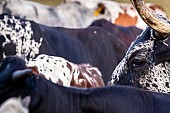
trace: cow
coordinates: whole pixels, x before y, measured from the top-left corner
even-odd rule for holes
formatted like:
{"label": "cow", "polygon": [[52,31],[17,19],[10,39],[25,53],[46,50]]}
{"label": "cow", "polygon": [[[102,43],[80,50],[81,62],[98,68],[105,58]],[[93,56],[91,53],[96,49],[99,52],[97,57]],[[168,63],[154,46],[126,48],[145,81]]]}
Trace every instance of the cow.
{"label": "cow", "polygon": [[169,47],[170,29],[170,20],[169,20],[161,15],[158,14],[147,7],[143,1],[144,0],[131,0],[132,3],[135,7],[139,13],[139,14],[142,18],[148,25],[147,29],[143,31],[131,45],[126,53],[125,57],[122,60],[118,65],[113,72],[111,77],[108,83],[108,85],[120,84],[123,85],[128,85],[153,91],[158,92],[170,93],[170,62],[170,51]]}
{"label": "cow", "polygon": [[90,25],[93,21],[99,19],[104,18],[108,20],[110,20],[110,13],[106,11],[105,10],[105,15],[99,14],[98,16],[94,16],[93,11],[94,13],[95,9],[89,9],[83,5],[75,2],[74,3],[70,3],[60,4],[56,6],[49,6],[41,4],[36,2],[25,0],[1,0],[0,3],[0,14],[6,13],[7,14],[18,16],[22,18],[23,18],[35,21],[35,22],[40,23],[44,25],[57,27],[76,28],[85,28]]}
{"label": "cow", "polygon": [[8,99],[4,102],[1,104],[0,109],[0,113],[29,113],[28,106],[29,108],[30,100],[31,102],[30,96],[27,96],[22,99],[19,97],[15,98],[17,97],[12,97]]}
{"label": "cow", "polygon": [[126,27],[115,24],[114,24],[110,22],[105,19],[98,19],[100,20],[93,21],[91,25],[89,26],[96,26],[101,27],[112,34],[120,39],[126,46],[128,48],[130,45],[142,31],[142,30],[134,26],[130,26]]}
{"label": "cow", "polygon": [[97,69],[99,68],[94,67],[87,63],[88,64],[82,63],[84,64],[76,64],[69,61],[61,57],[45,55],[46,54],[42,54],[40,55],[31,61],[28,61],[27,63],[27,67],[32,68],[35,73],[36,74],[46,78],[46,79],[50,80],[54,83],[69,87],[71,86],[84,88],[97,87],[102,87],[104,86],[104,82],[102,78],[101,72]]}
{"label": "cow", "polygon": [[88,63],[93,66],[98,68],[101,72],[104,81],[106,84],[113,70],[112,66],[116,66],[123,57],[127,49],[124,43],[119,39],[115,36],[100,27],[92,27],[76,29],[72,29],[60,27],[51,27],[39,24],[38,23],[7,14],[2,14],[0,17],[0,62],[4,58],[9,55],[16,55],[22,57],[27,61],[29,61],[35,58],[40,54],[43,54],[55,56],[62,57],[72,62],[77,64],[84,63]]}
{"label": "cow", "polygon": [[[42,5],[42,4],[31,1],[25,0],[1,0],[0,3],[0,14],[5,13],[21,17],[21,18],[25,18],[42,24],[50,26],[54,26],[70,28],[85,28],[91,24],[94,20],[102,19],[103,18],[113,23],[124,26],[135,26],[143,30],[144,29],[146,28],[146,25],[141,19],[138,15],[136,11],[132,6],[133,5],[122,3],[118,3],[113,1],[105,0],[64,0],[64,2],[56,6],[51,7],[53,6]],[[163,15],[167,16],[167,15],[164,9],[158,5],[150,3],[146,4],[156,11]],[[46,18],[49,17],[51,18]]]}
{"label": "cow", "polygon": [[29,109],[30,113],[88,113],[169,113],[170,109],[170,96],[169,94],[153,92],[148,91],[132,87],[125,86],[121,85],[110,86],[95,88],[89,88],[85,89],[69,87],[65,87],[58,84],[55,84],[47,80],[32,73],[32,71],[26,67],[25,63],[21,58],[10,56],[12,57],[6,57],[3,61],[0,68],[0,104],[4,102],[7,99],[13,97],[18,97],[18,96],[22,97],[29,96],[31,97],[31,101],[29,105]]}
{"label": "cow", "polygon": [[[108,13],[106,12],[110,12],[111,18],[111,22],[118,25],[125,26],[134,26],[138,27],[138,28],[143,30],[145,29],[147,25],[143,21],[131,4],[125,3],[119,3],[114,1],[108,0],[65,0],[62,2],[66,3],[75,2],[79,2],[79,3],[84,5],[88,8],[91,9],[95,9],[94,14],[95,16],[103,14],[104,15]],[[159,13],[159,14],[163,15],[167,17],[167,14],[165,10],[160,6],[156,4],[152,3],[147,3],[147,7],[148,6],[152,9]]]}

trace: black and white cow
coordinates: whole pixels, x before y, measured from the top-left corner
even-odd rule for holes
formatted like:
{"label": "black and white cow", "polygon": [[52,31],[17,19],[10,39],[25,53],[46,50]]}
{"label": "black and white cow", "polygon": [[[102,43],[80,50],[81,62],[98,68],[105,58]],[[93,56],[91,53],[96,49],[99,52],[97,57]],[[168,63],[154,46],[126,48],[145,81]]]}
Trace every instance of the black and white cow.
{"label": "black and white cow", "polygon": [[0,68],[0,104],[4,102],[7,99],[11,97],[17,97],[19,96],[24,97],[28,95],[31,96],[31,101],[29,107],[30,113],[169,113],[170,109],[170,95],[168,94],[151,92],[131,87],[123,86],[110,86],[98,88],[92,88],[84,89],[72,88],[64,87],[46,80],[46,79],[37,76],[33,74],[30,70],[26,68],[24,61],[19,58],[15,57],[8,57],[4,59]]}
{"label": "black and white cow", "polygon": [[112,76],[108,84],[111,85],[115,84],[128,85],[137,87],[153,91],[170,93],[170,48],[169,44],[170,32],[170,20],[167,19],[158,14],[155,13],[145,6],[143,0],[131,0],[133,4],[136,8],[143,19],[150,27],[149,27],[139,36],[137,38],[131,45],[128,50],[125,56],[113,72]]}
{"label": "black and white cow", "polygon": [[38,24],[32,21],[30,21],[13,16],[6,14],[2,14],[0,17],[0,60],[6,56],[11,55],[15,55],[24,57],[28,61],[32,60],[40,54],[45,54],[49,55],[62,57],[69,61],[77,64],[84,63],[88,63],[93,66],[98,67],[101,72],[104,78],[105,84],[113,71],[113,66],[115,67],[125,54],[126,48],[123,42],[121,41],[115,36],[103,29],[98,27],[92,27],[81,29],[71,29],[56,27],[50,27]]}

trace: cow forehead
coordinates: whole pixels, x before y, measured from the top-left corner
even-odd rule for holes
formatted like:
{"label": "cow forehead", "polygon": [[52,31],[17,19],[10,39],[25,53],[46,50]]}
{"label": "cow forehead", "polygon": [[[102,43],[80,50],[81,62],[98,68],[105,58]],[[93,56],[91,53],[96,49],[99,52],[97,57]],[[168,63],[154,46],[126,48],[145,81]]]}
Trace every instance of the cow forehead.
{"label": "cow forehead", "polygon": [[26,55],[27,57],[28,55],[32,58],[36,56],[35,55],[39,53],[39,47],[41,46],[42,38],[40,38],[39,42],[36,42],[34,39],[33,31],[31,27],[31,23],[28,21],[24,21],[14,16],[6,15],[0,15],[0,35],[4,37],[5,38],[5,42],[2,43],[2,46],[4,46],[8,43],[12,42],[12,43],[16,44],[16,52],[18,56],[22,56],[22,54]]}
{"label": "cow forehead", "polygon": [[135,43],[132,43],[127,52],[125,56],[125,59],[129,59],[132,54],[139,50],[143,49],[150,50],[148,49],[153,50],[154,44],[154,40],[145,40],[147,41],[136,43],[138,44],[132,45]]}

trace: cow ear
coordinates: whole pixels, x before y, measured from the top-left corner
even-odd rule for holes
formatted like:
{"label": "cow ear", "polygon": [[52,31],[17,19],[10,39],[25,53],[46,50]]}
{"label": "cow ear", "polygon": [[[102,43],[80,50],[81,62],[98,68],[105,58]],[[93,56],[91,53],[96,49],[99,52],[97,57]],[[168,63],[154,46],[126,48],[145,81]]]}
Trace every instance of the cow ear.
{"label": "cow ear", "polygon": [[24,69],[22,70],[18,70],[13,72],[12,77],[13,82],[14,82],[25,79],[29,76],[32,75],[32,70],[30,69]]}
{"label": "cow ear", "polygon": [[23,106],[27,108],[29,107],[31,100],[31,96],[27,96],[23,98],[22,101],[21,101]]}
{"label": "cow ear", "polygon": [[154,54],[155,64],[159,64],[160,62],[169,61],[170,61],[170,48],[166,43],[162,42],[156,42],[156,44],[154,45],[156,45],[154,49],[155,50]]}

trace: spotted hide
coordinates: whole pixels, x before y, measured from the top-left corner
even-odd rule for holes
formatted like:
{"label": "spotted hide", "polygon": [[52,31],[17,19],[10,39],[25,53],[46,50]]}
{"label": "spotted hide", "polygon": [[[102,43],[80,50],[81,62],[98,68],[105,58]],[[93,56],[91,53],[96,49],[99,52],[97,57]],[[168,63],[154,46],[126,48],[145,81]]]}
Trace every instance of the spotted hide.
{"label": "spotted hide", "polygon": [[25,97],[25,95],[31,96],[31,102],[29,108],[30,113],[53,113],[55,110],[55,113],[169,113],[170,109],[170,95],[162,93],[156,93],[138,89],[133,87],[121,86],[111,86],[96,88],[88,88],[86,89],[65,87],[51,82],[41,77],[35,76],[37,75],[32,74],[31,70],[27,69],[22,60],[18,58],[14,57],[9,57],[4,59],[0,68],[0,104],[10,97],[19,97],[17,96]]}
{"label": "spotted hide", "polygon": [[72,62],[77,64],[84,63],[88,63],[93,66],[98,68],[101,72],[104,81],[106,84],[113,70],[112,66],[115,67],[123,57],[127,48],[122,41],[115,36],[103,29],[99,27],[90,27],[82,29],[70,29],[58,27],[50,27],[42,25],[37,23],[6,14],[2,14],[4,15],[0,15],[0,61],[4,58],[9,55],[16,55],[24,58],[27,62],[35,58],[40,54],[45,54],[49,55],[62,57]]}
{"label": "spotted hide", "polygon": [[[134,26],[138,27],[138,28],[143,30],[145,29],[147,25],[143,21],[131,4],[125,3],[119,3],[114,1],[108,0],[64,0],[65,3],[75,2],[79,2],[79,3],[84,5],[90,9],[94,9],[97,11],[94,11],[94,15],[99,15],[103,14],[104,15],[108,13],[106,12],[109,12],[111,16],[111,22],[115,24],[117,24],[123,26]],[[148,6],[155,11],[162,15],[167,16],[167,14],[165,10],[160,6],[156,4],[152,3],[147,3],[147,7]]]}
{"label": "spotted hide", "polygon": [[90,9],[82,5],[75,2],[76,3],[70,3],[60,4],[56,6],[49,6],[45,5],[29,0],[1,0],[0,3],[0,14],[6,13],[9,14],[21,17],[22,18],[28,19],[45,25],[58,27],[75,28],[85,28],[90,25],[93,21],[99,19],[104,18],[108,20],[110,20],[110,13],[105,12],[105,15],[99,14],[98,16],[94,16],[93,11],[94,13],[95,9]]}
{"label": "spotted hide", "polygon": [[[137,87],[152,91],[170,93],[170,61],[170,49],[169,45],[170,39],[169,41],[170,36],[169,36],[170,32],[170,27],[168,28],[170,21],[164,17],[161,16],[157,14],[155,18],[155,22],[147,18],[146,20],[144,19],[148,25],[151,25],[145,31],[138,36],[136,40],[132,43],[127,52],[125,56],[113,72],[112,76],[110,79],[108,84],[111,85],[115,84],[128,85]],[[150,16],[144,14],[149,14],[150,10],[145,10],[147,11],[142,11],[142,15],[143,17],[148,17]],[[165,29],[169,32],[169,33],[165,33]],[[140,10],[141,7],[136,8]],[[162,19],[157,19],[157,17],[161,18]],[[145,2],[141,2],[139,3],[144,3]],[[135,5],[138,4],[138,3],[135,3]],[[137,2],[136,0],[133,1]]]}
{"label": "spotted hide", "polygon": [[49,80],[53,81],[51,82],[57,83],[61,85],[69,87],[72,86],[86,88],[93,87],[97,87],[104,86],[104,81],[103,83],[101,72],[95,67],[93,67],[89,64],[75,64],[63,58],[59,57],[52,56],[40,54],[37,58],[32,60],[27,63],[27,66],[33,69],[37,75],[39,75],[44,77]]}

